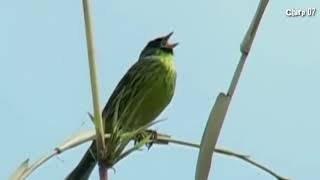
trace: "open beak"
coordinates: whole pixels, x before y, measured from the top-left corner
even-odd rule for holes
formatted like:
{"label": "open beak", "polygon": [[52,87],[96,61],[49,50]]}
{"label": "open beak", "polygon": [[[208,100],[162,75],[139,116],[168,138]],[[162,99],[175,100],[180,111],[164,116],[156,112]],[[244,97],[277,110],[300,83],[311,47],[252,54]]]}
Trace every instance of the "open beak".
{"label": "open beak", "polygon": [[166,45],[163,45],[167,48],[171,48],[172,49],[178,45],[178,43],[171,43],[173,44],[169,43],[170,36],[171,37],[173,33],[173,32],[169,33],[168,35],[164,36],[164,44]]}

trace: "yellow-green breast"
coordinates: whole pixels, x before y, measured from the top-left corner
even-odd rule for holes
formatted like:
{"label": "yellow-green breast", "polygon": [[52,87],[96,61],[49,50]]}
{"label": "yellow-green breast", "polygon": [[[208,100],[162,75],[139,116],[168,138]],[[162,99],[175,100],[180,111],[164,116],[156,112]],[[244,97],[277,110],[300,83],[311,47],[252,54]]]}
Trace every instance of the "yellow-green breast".
{"label": "yellow-green breast", "polygon": [[146,91],[145,96],[137,112],[137,121],[134,122],[133,128],[139,127],[148,123],[152,121],[164,110],[166,106],[170,103],[174,93],[176,81],[176,72],[175,68],[174,63],[171,57],[169,58],[163,58],[160,60],[153,60],[156,67],[154,68],[152,78],[147,82],[150,89]]}
{"label": "yellow-green breast", "polygon": [[[176,72],[173,60],[173,55],[168,56],[152,56],[141,59],[132,66],[121,80],[110,98],[103,112],[103,119],[106,119],[107,132],[111,130],[111,126],[110,122],[112,122],[114,118],[114,110],[117,100],[121,98],[118,111],[119,117],[122,117],[123,124],[128,123],[126,127],[130,130],[138,128],[151,122],[161,113],[170,102],[174,93],[176,81]],[[131,112],[135,112],[133,117],[129,118]],[[123,93],[122,98],[118,95]]]}

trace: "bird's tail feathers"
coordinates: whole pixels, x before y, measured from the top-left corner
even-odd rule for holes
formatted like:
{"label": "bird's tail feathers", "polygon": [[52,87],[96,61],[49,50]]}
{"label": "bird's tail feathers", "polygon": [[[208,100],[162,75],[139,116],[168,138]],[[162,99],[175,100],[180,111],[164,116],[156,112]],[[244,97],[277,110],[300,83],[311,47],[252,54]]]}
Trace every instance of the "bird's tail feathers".
{"label": "bird's tail feathers", "polygon": [[65,179],[66,180],[88,180],[89,177],[94,168],[97,163],[97,157],[95,156],[96,152],[96,146],[95,142],[93,142],[90,147],[85,154],[79,163],[76,167]]}

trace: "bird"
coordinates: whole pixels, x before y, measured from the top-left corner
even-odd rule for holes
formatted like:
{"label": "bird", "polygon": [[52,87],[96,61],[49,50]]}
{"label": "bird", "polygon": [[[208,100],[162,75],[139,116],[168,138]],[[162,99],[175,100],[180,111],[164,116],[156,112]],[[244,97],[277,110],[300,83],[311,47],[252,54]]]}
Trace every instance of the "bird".
{"label": "bird", "polygon": [[[148,42],[147,44],[141,52],[138,59],[128,70],[119,82],[107,102],[102,112],[102,119],[105,125],[105,133],[111,133],[114,121],[114,116],[117,106],[117,112],[122,118],[122,122],[120,124],[125,122],[131,111],[134,109],[133,121],[126,125],[126,129],[121,129],[124,131],[134,130],[146,125],[154,121],[167,106],[171,101],[174,94],[176,83],[176,77],[177,75],[174,60],[174,49],[179,43],[170,43],[169,40],[173,33],[173,32],[166,35],[156,38]],[[79,163],[66,178],[66,180],[87,180],[97,163],[96,159],[96,145],[94,140]]]}

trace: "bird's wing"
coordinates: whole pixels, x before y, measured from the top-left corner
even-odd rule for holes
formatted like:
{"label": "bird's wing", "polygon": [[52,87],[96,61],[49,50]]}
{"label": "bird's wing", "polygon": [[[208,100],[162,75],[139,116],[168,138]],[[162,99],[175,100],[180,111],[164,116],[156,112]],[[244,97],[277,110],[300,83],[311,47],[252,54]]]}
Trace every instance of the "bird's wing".
{"label": "bird's wing", "polygon": [[[102,119],[109,123],[113,118],[115,112],[115,108],[118,107],[118,114],[121,114],[129,104],[130,99],[132,99],[142,91],[148,91],[148,87],[145,82],[150,79],[150,73],[154,73],[153,72],[157,62],[150,59],[142,61],[138,61],[132,66],[130,68],[122,78],[116,87],[109,99],[102,113]],[[109,124],[108,124],[107,129],[111,128]],[[120,103],[117,105],[118,101]]]}

